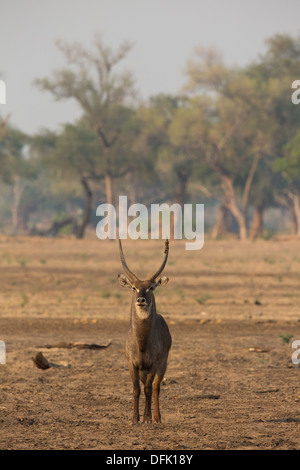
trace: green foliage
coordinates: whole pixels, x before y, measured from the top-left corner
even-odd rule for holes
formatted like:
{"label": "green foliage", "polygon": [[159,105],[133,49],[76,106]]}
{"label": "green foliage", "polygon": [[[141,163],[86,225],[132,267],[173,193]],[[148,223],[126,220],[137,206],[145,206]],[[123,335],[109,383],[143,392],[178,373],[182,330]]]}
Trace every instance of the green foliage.
{"label": "green foliage", "polygon": [[22,293],[21,296],[22,300],[21,305],[21,307],[25,307],[28,303],[29,301],[29,297],[24,293]]}
{"label": "green foliage", "polygon": [[208,294],[206,294],[202,296],[201,297],[196,299],[197,302],[202,305],[206,303],[206,301],[210,299],[212,297]]}
{"label": "green foliage", "polygon": [[288,344],[293,336],[294,335],[288,334],[284,335],[279,335],[280,338],[282,338],[283,342],[287,344]]}
{"label": "green foliage", "polygon": [[[56,43],[65,58],[65,65],[48,77],[35,80],[39,90],[50,92],[56,100],[74,99],[79,105],[83,114],[76,122],[63,124],[58,131],[44,130],[34,136],[28,136],[0,119],[0,210],[2,229],[10,223],[15,233],[21,230],[28,232],[37,226],[48,227],[69,217],[75,222],[61,227],[62,233],[84,232],[85,227],[92,220],[95,225],[95,206],[105,201],[116,203],[116,194],[128,194],[131,203],[176,202],[182,205],[188,202],[205,202],[211,214],[217,201],[227,212],[242,232],[243,223],[247,232],[253,207],[259,215],[267,208],[284,206],[295,209],[300,200],[300,109],[291,103],[291,84],[297,77],[300,65],[300,37],[278,34],[267,40],[264,50],[254,62],[244,67],[227,67],[220,53],[212,48],[199,47],[186,65],[186,83],[182,94],[173,95],[159,94],[142,103],[138,103],[132,74],[121,70],[121,65],[131,51],[131,45],[125,41],[115,50],[108,47],[100,36],[96,36],[89,50],[78,44]],[[274,234],[261,229],[259,234],[267,239]]]}
{"label": "green foliage", "polygon": [[104,298],[109,298],[111,296],[111,292],[108,290],[105,289],[101,291],[101,297]]}
{"label": "green foliage", "polygon": [[294,135],[292,139],[288,141],[286,145],[282,148],[284,152],[282,157],[275,160],[274,165],[274,170],[281,172],[282,175],[288,182],[299,185],[300,181],[300,130],[297,130]]}

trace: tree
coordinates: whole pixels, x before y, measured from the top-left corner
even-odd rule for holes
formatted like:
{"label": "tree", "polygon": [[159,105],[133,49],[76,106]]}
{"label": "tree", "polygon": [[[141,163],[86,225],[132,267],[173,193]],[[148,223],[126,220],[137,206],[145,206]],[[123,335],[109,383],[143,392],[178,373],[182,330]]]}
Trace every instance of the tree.
{"label": "tree", "polygon": [[263,231],[263,220],[265,209],[272,207],[280,207],[279,199],[277,196],[277,191],[281,191],[285,184],[285,183],[281,175],[277,172],[275,172],[273,167],[274,161],[274,156],[272,155],[260,160],[257,171],[254,178],[250,198],[251,205],[254,209],[250,227],[249,230],[249,234],[250,238],[254,239],[260,236]]}
{"label": "tree", "polygon": [[[93,43],[94,49],[89,51],[79,44],[69,45],[60,40],[57,45],[65,56],[68,66],[60,70],[54,71],[52,79],[36,79],[36,84],[40,89],[50,91],[57,100],[70,99],[75,99],[81,108],[86,122],[97,134],[101,145],[98,157],[102,159],[107,203],[113,204],[113,183],[114,179],[125,175],[129,170],[128,159],[124,157],[124,149],[122,152],[121,140],[124,145],[124,135],[128,130],[128,122],[131,116],[131,110],[135,93],[132,75],[126,72],[119,73],[115,71],[119,64],[129,53],[131,46],[128,42],[124,42],[115,52],[104,44],[101,36],[96,35]],[[89,193],[86,179],[82,183],[85,187],[86,194]],[[91,175],[90,179],[99,179],[99,174]]]}
{"label": "tree", "polygon": [[[149,204],[153,203],[157,203],[163,200],[174,200],[176,189],[174,190],[176,175],[174,171],[176,157],[170,139],[169,131],[179,99],[169,95],[160,94],[150,98],[148,102],[140,105],[136,111],[137,132],[133,143],[134,164],[131,171],[132,181],[136,193],[143,195],[144,201]],[[136,199],[136,194],[133,199]]]}
{"label": "tree", "polygon": [[19,211],[22,197],[25,189],[31,179],[35,178],[37,174],[35,166],[28,152],[28,147],[29,137],[17,129],[11,126],[7,126],[4,134],[0,143],[0,172],[2,181],[12,188],[11,201],[10,205],[12,216],[12,222],[13,232],[17,233],[19,226],[19,221],[20,215]]}
{"label": "tree", "polygon": [[10,115],[8,114],[5,118],[0,120],[0,143],[3,138],[4,137],[7,126],[7,125]]}
{"label": "tree", "polygon": [[243,70],[235,68],[226,68],[223,63],[220,54],[211,49],[199,49],[195,60],[189,62],[187,68],[188,82],[185,88],[192,93],[209,93],[211,100],[206,112],[207,122],[202,133],[199,133],[199,154],[204,154],[207,164],[217,173],[223,194],[221,205],[222,210],[229,209],[239,224],[239,235],[242,240],[248,237],[247,215],[251,188],[260,159],[270,153],[271,141],[267,124],[268,118],[268,106],[262,101],[263,88]]}
{"label": "tree", "polygon": [[172,166],[177,182],[175,189],[175,201],[183,207],[188,198],[188,184],[192,177],[195,170],[201,167],[202,177],[207,174],[206,168],[207,166],[203,157],[203,153],[199,147],[199,138],[205,134],[205,128],[207,127],[206,114],[209,103],[205,97],[198,97],[194,98],[182,97],[178,102],[178,106],[174,111],[172,121],[169,126],[168,134],[169,140],[169,150],[172,156],[170,162]]}
{"label": "tree", "polygon": [[104,179],[104,175],[102,167],[101,148],[99,141],[94,131],[93,132],[83,119],[74,124],[68,124],[64,125],[60,133],[45,131],[34,138],[34,148],[41,161],[50,171],[53,179],[58,179],[66,181],[76,181],[82,187],[85,204],[82,220],[80,222],[68,213],[61,223],[73,223],[77,238],[83,238],[87,226],[90,221],[93,195],[93,191],[91,185],[91,181]]}
{"label": "tree", "polygon": [[[300,141],[299,131],[300,125],[300,117],[299,108],[291,102],[291,85],[298,76],[300,63],[300,37],[295,37],[285,34],[277,34],[266,41],[267,49],[258,62],[249,67],[249,73],[259,81],[265,83],[266,95],[271,102],[270,111],[270,120],[273,124],[272,139],[274,151],[272,168],[278,172],[277,178],[277,182],[274,186],[274,195],[284,206],[291,207],[292,221],[292,228],[296,222],[296,231],[300,236],[300,210],[299,187],[300,182],[299,175],[300,161],[297,147]],[[282,180],[286,181],[286,186],[282,185]],[[280,185],[278,179],[281,174]]]}
{"label": "tree", "polygon": [[300,131],[298,131],[290,141],[285,145],[283,157],[277,159],[274,164],[275,169],[279,171],[288,184],[286,189],[284,190],[285,194],[291,202],[293,207],[296,224],[296,233],[300,238]]}

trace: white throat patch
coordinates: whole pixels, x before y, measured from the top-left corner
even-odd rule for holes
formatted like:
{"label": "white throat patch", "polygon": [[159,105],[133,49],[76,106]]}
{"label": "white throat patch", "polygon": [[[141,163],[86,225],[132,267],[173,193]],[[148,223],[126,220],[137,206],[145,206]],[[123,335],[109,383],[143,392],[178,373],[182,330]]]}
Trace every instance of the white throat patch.
{"label": "white throat patch", "polygon": [[145,319],[149,317],[149,315],[151,312],[152,300],[150,304],[151,305],[144,306],[146,307],[135,305],[137,306],[135,306],[138,317],[142,319]]}

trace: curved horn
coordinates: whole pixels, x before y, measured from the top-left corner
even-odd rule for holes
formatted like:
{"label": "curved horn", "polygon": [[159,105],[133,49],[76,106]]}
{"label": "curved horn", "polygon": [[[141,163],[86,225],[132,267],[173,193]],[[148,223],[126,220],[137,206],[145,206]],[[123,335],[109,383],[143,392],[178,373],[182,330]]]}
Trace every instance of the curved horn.
{"label": "curved horn", "polygon": [[165,251],[164,249],[165,256],[164,260],[161,265],[159,269],[157,270],[155,274],[151,276],[150,280],[153,281],[160,275],[164,268],[166,264],[168,258],[169,246],[169,241],[167,238],[165,241]]}
{"label": "curved horn", "polygon": [[127,275],[131,281],[135,281],[138,280],[137,276],[128,268],[124,255],[122,247],[121,241],[119,238],[119,249],[120,257],[122,264],[124,270]]}

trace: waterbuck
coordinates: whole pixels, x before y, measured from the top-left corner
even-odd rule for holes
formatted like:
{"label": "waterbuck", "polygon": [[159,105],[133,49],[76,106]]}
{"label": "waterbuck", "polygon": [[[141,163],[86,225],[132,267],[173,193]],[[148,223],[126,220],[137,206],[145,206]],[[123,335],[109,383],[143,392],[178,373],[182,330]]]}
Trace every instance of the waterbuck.
{"label": "waterbuck", "polygon": [[147,280],[140,280],[128,267],[123,252],[121,241],[119,239],[119,246],[121,262],[126,275],[120,274],[117,276],[121,286],[130,288],[133,292],[131,309],[130,324],[125,346],[125,353],[128,361],[131,378],[133,383],[134,409],[132,423],[136,423],[140,420],[139,412],[140,380],[144,385],[145,401],[144,422],[149,423],[152,421],[151,405],[152,389],[154,397],[154,422],[161,423],[161,418],[159,404],[160,385],[166,371],[168,355],[172,342],[171,336],[167,325],[162,316],[156,312],[156,307],[154,295],[155,287],[167,285],[168,277],[159,277],[165,266],[168,258],[169,244],[168,240],[165,241],[165,257],[159,269]]}

